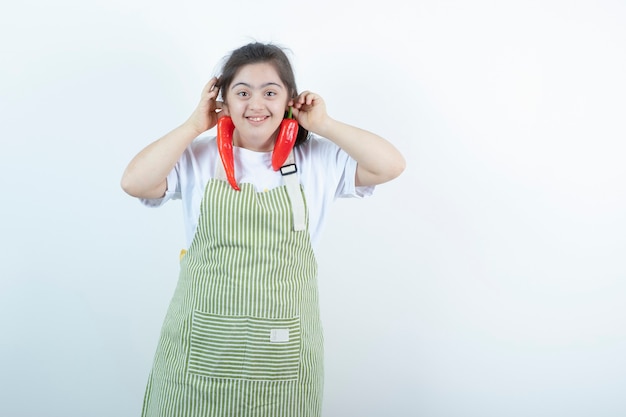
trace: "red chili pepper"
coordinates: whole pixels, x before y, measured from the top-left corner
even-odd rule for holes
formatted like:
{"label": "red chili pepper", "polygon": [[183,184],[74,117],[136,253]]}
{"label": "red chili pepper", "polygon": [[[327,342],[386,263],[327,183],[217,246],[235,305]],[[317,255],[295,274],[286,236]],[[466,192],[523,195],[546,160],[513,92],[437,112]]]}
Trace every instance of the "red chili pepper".
{"label": "red chili pepper", "polygon": [[235,128],[230,116],[221,116],[217,122],[217,145],[219,154],[224,167],[227,179],[230,184],[235,190],[239,191],[240,189],[237,184],[234,172],[233,140],[233,133]]}
{"label": "red chili pepper", "polygon": [[288,115],[281,123],[280,129],[275,144],[272,156],[272,166],[275,171],[279,170],[283,165],[292,149],[296,140],[299,126],[297,120],[292,118],[292,108],[290,107]]}

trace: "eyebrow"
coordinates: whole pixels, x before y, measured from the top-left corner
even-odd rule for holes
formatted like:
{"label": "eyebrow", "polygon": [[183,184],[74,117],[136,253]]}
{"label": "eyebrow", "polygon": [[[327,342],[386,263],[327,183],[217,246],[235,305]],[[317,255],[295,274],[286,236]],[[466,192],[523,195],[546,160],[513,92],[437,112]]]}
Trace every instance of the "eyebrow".
{"label": "eyebrow", "polygon": [[[283,86],[277,83],[273,82],[268,82],[262,85],[258,88],[262,88],[260,89],[270,86],[274,86],[278,87],[282,89],[284,87]],[[238,82],[231,87],[231,90],[237,87],[238,86],[242,85],[248,88],[252,88],[253,87],[249,84],[244,82]]]}

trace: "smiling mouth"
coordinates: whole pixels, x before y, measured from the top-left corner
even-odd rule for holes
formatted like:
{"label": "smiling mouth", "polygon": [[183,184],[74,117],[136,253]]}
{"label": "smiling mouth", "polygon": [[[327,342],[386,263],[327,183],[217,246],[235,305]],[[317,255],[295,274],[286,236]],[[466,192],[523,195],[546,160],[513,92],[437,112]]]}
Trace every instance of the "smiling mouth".
{"label": "smiling mouth", "polygon": [[260,117],[247,117],[247,119],[253,122],[260,122],[268,118],[267,116],[262,116]]}

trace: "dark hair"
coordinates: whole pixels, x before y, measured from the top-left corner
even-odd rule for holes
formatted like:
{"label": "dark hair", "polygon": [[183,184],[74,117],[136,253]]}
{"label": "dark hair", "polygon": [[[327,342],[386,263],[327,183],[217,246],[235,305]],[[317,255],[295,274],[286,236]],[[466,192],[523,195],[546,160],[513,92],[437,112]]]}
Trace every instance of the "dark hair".
{"label": "dark hair", "polygon": [[[226,91],[229,87],[238,71],[243,67],[250,64],[261,63],[268,63],[272,65],[277,72],[279,77],[286,87],[290,98],[296,98],[298,93],[293,70],[289,59],[282,48],[272,44],[267,44],[255,42],[243,46],[233,51],[224,63],[219,80],[219,87],[223,98],[226,98]],[[295,147],[299,145],[308,139],[309,132],[301,126],[299,126],[297,140],[296,138]],[[285,112],[285,118],[288,112]]]}

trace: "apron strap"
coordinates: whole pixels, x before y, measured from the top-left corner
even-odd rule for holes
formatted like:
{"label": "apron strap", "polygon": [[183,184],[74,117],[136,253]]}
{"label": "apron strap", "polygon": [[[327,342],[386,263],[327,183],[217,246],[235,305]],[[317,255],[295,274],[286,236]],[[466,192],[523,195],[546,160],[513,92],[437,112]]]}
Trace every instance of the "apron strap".
{"label": "apron strap", "polygon": [[[283,177],[291,204],[295,231],[301,231],[306,229],[306,215],[304,199],[300,186],[299,177],[297,173],[297,167],[295,163],[295,157],[292,149],[284,165],[279,169]],[[225,171],[221,159],[218,158],[215,171],[215,177],[220,180],[227,181]]]}
{"label": "apron strap", "polygon": [[221,158],[218,156],[214,173],[215,178],[221,180],[228,182],[227,178],[223,164]]}
{"label": "apron strap", "polygon": [[306,217],[304,200],[300,186],[299,177],[297,173],[297,167],[292,149],[284,165],[279,169],[282,175],[286,186],[288,195],[291,203],[295,231],[301,231],[306,229]]}

